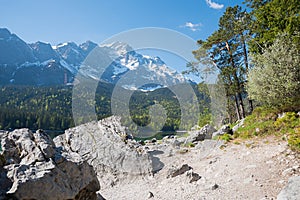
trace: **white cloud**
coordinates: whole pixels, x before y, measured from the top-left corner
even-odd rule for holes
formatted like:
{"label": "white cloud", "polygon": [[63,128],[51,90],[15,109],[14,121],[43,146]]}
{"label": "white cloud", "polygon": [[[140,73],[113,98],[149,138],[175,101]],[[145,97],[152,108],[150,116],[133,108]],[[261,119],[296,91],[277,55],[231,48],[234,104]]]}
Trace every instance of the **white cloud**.
{"label": "white cloud", "polygon": [[195,24],[194,24],[191,22],[186,22],[185,25],[181,26],[182,27],[188,28],[192,31],[194,32],[200,30],[200,27],[203,25],[201,23]]}
{"label": "white cloud", "polygon": [[221,9],[225,6],[223,4],[219,4],[214,2],[211,1],[213,0],[206,0],[206,2],[210,8],[217,9]]}

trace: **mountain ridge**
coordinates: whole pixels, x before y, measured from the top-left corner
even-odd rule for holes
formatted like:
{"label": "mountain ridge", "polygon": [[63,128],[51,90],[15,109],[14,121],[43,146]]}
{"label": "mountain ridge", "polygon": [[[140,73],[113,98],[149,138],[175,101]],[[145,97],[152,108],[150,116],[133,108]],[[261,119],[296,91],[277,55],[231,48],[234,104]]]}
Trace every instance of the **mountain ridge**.
{"label": "mountain ridge", "polygon": [[[71,41],[52,45],[49,43],[39,41],[29,44],[24,41],[15,34],[4,28],[0,28],[0,68],[1,76],[0,85],[6,85],[10,84],[19,85],[63,85],[72,84],[78,72],[83,73],[89,78],[103,80],[113,84],[117,84],[119,80],[126,81],[121,86],[127,89],[135,90],[140,88],[140,83],[144,83],[148,86],[140,89],[150,88],[149,84],[154,86],[151,89],[158,87],[164,87],[176,84],[188,82],[186,78],[175,70],[170,69],[158,56],[154,57],[140,54],[135,51],[127,44],[117,41],[110,44],[104,44],[100,46],[89,40],[79,45]],[[113,59],[112,63],[107,67],[101,77],[97,77],[88,71],[80,70],[80,67],[87,57],[96,47],[100,49]]]}

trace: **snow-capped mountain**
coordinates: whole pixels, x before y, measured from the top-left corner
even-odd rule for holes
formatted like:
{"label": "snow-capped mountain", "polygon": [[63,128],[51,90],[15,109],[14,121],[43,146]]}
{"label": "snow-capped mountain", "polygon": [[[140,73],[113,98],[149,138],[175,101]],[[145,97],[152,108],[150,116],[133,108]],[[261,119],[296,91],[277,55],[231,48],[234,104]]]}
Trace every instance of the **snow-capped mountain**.
{"label": "snow-capped mountain", "polygon": [[[174,85],[185,82],[186,80],[181,74],[174,70],[172,70],[158,57],[153,57],[145,55],[142,55],[136,52],[127,44],[116,42],[111,44],[100,46],[108,51],[109,55],[113,55],[114,61],[108,68],[104,74],[103,79],[107,81],[115,84],[119,84],[127,89],[135,89],[156,88],[160,85],[162,87],[167,86]],[[119,83],[117,82],[122,81]]]}
{"label": "snow-capped mountain", "polygon": [[[87,77],[108,82],[114,84],[118,84],[124,88],[131,89],[152,90],[158,88],[182,83],[187,81],[181,74],[171,69],[158,57],[153,57],[139,54],[132,49],[128,44],[117,42],[100,46],[90,41],[78,45],[73,42],[62,43],[55,46],[41,42],[37,42],[33,44],[28,44],[14,34],[10,33],[7,29],[0,28],[0,85],[8,84],[31,85],[56,85],[71,84],[78,73],[82,73]],[[112,61],[108,67],[106,67],[101,77],[97,77],[97,71],[92,67],[79,69],[87,58],[90,52],[96,47],[100,49],[104,52],[105,56],[110,57]],[[99,57],[99,62],[101,62],[102,57]]]}

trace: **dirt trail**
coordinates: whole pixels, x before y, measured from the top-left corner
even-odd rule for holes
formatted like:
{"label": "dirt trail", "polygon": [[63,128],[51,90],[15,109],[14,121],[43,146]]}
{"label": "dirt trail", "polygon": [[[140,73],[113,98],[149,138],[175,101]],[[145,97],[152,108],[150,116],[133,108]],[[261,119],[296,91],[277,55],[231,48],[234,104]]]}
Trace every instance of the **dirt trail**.
{"label": "dirt trail", "polygon": [[[255,200],[268,199],[275,199],[280,191],[285,185],[289,177],[296,175],[300,175],[300,166],[299,156],[288,149],[286,142],[274,137],[262,138],[249,141],[244,141],[239,144],[228,143],[225,148],[205,148],[204,144],[202,148],[192,148],[186,153],[179,152],[179,150],[165,148],[162,154],[155,155],[164,163],[164,168],[152,177],[146,177],[139,179],[121,182],[112,188],[99,191],[106,199],[121,199],[140,200],[149,198],[149,192],[154,193],[151,199],[164,200],[182,200],[187,199],[191,200],[230,199],[251,199]],[[193,172],[198,173],[202,178],[196,182],[190,183],[186,173],[173,178],[167,178],[169,169],[173,166],[181,166],[186,163],[193,168]],[[149,148],[157,148],[157,146],[153,146]]]}

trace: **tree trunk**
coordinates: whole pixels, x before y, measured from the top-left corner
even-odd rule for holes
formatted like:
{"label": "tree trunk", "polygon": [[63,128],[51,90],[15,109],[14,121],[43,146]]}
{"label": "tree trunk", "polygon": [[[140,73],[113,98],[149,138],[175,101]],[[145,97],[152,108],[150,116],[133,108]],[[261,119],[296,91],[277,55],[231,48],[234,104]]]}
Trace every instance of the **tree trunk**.
{"label": "tree trunk", "polygon": [[229,123],[233,123],[233,119],[231,114],[230,111],[230,103],[231,101],[229,96],[227,94],[227,112]]}
{"label": "tree trunk", "polygon": [[251,114],[254,108],[253,106],[253,102],[250,98],[249,100],[249,96],[248,98],[250,110],[250,113],[248,114]]}
{"label": "tree trunk", "polygon": [[[245,111],[242,97],[241,92],[241,85],[239,77],[238,79],[237,70],[234,61],[233,57],[228,41],[226,41],[226,46],[228,53],[229,51],[230,58],[229,62],[230,62],[232,67],[234,70],[233,76],[234,76],[236,87],[237,85],[235,98],[239,98],[235,100],[238,102],[237,105],[237,109],[239,109],[240,109],[241,113],[239,115],[239,119],[244,118],[245,118]],[[238,104],[239,102],[240,107],[241,108],[239,108]]]}
{"label": "tree trunk", "polygon": [[[243,47],[244,61],[245,66],[246,70],[246,74],[248,75],[249,66],[248,59],[248,55],[246,47],[246,43],[245,40],[244,35],[245,34],[241,33],[241,38]],[[247,97],[249,104],[249,108],[250,114],[252,113],[253,109],[253,102],[250,98],[249,100],[249,96],[247,96]]]}
{"label": "tree trunk", "polygon": [[238,93],[239,102],[241,114],[242,119],[243,118],[245,118],[245,114],[244,105],[241,93]]}
{"label": "tree trunk", "polygon": [[238,100],[236,95],[234,95],[235,104],[236,112],[238,120],[242,119],[241,118],[241,114],[240,113]]}

